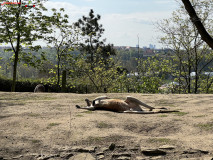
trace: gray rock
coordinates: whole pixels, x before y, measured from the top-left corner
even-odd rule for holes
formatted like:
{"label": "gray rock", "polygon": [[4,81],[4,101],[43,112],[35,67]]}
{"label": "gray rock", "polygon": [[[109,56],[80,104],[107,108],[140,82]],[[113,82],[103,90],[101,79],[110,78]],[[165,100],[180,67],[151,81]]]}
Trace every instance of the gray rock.
{"label": "gray rock", "polygon": [[105,154],[103,152],[99,152],[95,154],[98,155],[96,156],[103,155]]}
{"label": "gray rock", "polygon": [[20,155],[16,157],[11,158],[14,159],[19,159],[23,157],[23,155]]}
{"label": "gray rock", "polygon": [[125,148],[125,146],[123,145],[116,145],[116,148]]}
{"label": "gray rock", "polygon": [[79,147],[73,147],[72,146],[71,151],[76,152],[91,152],[89,153],[94,152],[95,152],[96,148],[97,147],[81,147],[77,146]]}
{"label": "gray rock", "polygon": [[75,155],[71,153],[61,153],[60,156],[61,158],[66,159],[70,158],[71,157]]}
{"label": "gray rock", "polygon": [[45,92],[45,88],[42,84],[38,84],[35,88],[34,91],[35,93],[40,92]]}
{"label": "gray rock", "polygon": [[113,143],[109,146],[109,150],[113,151],[114,150],[116,145]]}
{"label": "gray rock", "polygon": [[175,146],[169,145],[162,145],[164,146],[160,146],[159,149],[172,150],[176,148]]}
{"label": "gray rock", "polygon": [[128,150],[133,151],[138,151],[140,149],[136,148],[131,148]]}
{"label": "gray rock", "polygon": [[122,156],[124,157],[119,157],[115,159],[117,160],[130,160],[132,158],[128,157]]}
{"label": "gray rock", "polygon": [[87,153],[80,153],[82,154],[78,154],[68,159],[71,160],[96,160],[91,154]]}
{"label": "gray rock", "polygon": [[182,158],[184,159],[179,159],[182,160],[200,160],[200,158]]}
{"label": "gray rock", "polygon": [[109,148],[105,147],[104,147],[100,149],[101,152],[105,152],[109,151]]}
{"label": "gray rock", "polygon": [[208,151],[207,151],[196,149],[190,149],[182,152],[184,153],[182,154],[194,154],[198,153],[207,154],[210,152]]}
{"label": "gray rock", "polygon": [[116,153],[112,155],[112,158],[125,157],[131,157],[131,153]]}
{"label": "gray rock", "polygon": [[164,151],[159,149],[143,149],[142,147],[141,152],[146,156],[156,156],[165,155],[168,154]]}
{"label": "gray rock", "polygon": [[39,160],[47,160],[51,158],[54,158],[59,157],[61,156],[57,154],[53,154],[51,155],[46,155],[45,157],[45,155],[38,158],[36,159]]}
{"label": "gray rock", "polygon": [[137,160],[147,160],[145,158],[141,156],[137,156],[136,159]]}
{"label": "gray rock", "polygon": [[96,157],[98,158],[96,159],[100,160],[105,158],[105,156],[104,155],[100,155]]}
{"label": "gray rock", "polygon": [[202,160],[213,160],[213,157],[207,157],[209,156],[205,157],[201,157],[204,159]]}

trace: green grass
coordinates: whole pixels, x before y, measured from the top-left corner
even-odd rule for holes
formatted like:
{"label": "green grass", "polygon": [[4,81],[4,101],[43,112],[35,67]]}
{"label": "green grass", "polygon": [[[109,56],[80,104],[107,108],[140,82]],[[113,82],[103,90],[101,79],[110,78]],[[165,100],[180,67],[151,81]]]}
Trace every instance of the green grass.
{"label": "green grass", "polygon": [[97,123],[96,127],[99,128],[103,129],[104,128],[112,128],[112,125],[110,124],[108,124],[104,122],[100,122],[98,123]]}
{"label": "green grass", "polygon": [[55,126],[57,126],[61,124],[59,123],[52,123],[48,124],[47,128],[49,129]]}
{"label": "green grass", "polygon": [[210,122],[206,123],[200,123],[195,125],[195,127],[197,127],[201,129],[202,130],[208,131],[213,130],[213,122]]}
{"label": "green grass", "polygon": [[33,117],[39,117],[41,115],[39,114],[33,113],[29,113],[28,116]]}
{"label": "green grass", "polygon": [[94,112],[92,111],[87,110],[89,111],[84,111],[81,113],[91,114]]}
{"label": "green grass", "polygon": [[168,117],[168,115],[164,115],[166,114],[162,115],[159,115],[159,117]]}
{"label": "green grass", "polygon": [[166,144],[170,144],[172,141],[170,139],[166,138],[151,138],[147,140],[149,144],[150,143],[155,143]]}
{"label": "green grass", "polygon": [[181,119],[176,118],[174,119],[172,120],[174,121],[184,121]]}
{"label": "green grass", "polygon": [[84,117],[84,116],[80,114],[76,114],[78,115],[75,115],[75,117]]}
{"label": "green grass", "polygon": [[40,140],[35,140],[37,139],[30,141],[34,144],[36,144],[40,143]]}
{"label": "green grass", "polygon": [[172,113],[178,116],[183,116],[189,113],[185,112],[174,112]]}
{"label": "green grass", "polygon": [[105,139],[102,137],[95,137],[91,136],[89,137],[88,137],[86,141],[88,144],[99,143],[103,141]]}
{"label": "green grass", "polygon": [[207,116],[205,115],[200,115],[196,116],[192,116],[195,118],[202,118]]}

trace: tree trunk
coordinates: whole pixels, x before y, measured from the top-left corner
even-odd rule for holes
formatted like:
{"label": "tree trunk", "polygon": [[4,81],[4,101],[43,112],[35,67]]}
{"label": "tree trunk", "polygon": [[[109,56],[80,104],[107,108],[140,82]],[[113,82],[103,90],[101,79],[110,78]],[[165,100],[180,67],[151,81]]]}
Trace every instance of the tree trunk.
{"label": "tree trunk", "polygon": [[62,92],[66,92],[66,70],[63,70],[62,75]]}
{"label": "tree trunk", "polygon": [[204,40],[213,50],[213,39],[206,30],[202,23],[200,19],[197,15],[192,5],[189,0],[182,0],[183,4],[184,4],[185,8],[187,11],[190,17],[192,22],[196,27],[198,31],[201,36],[202,40]]}
{"label": "tree trunk", "polygon": [[197,54],[197,50],[195,51],[196,57],[195,64],[196,62],[195,67],[195,75],[196,73],[195,78],[195,84],[194,93],[196,94],[198,91],[198,82],[199,78],[198,71],[198,61]]}
{"label": "tree trunk", "polygon": [[19,13],[20,12],[16,13],[16,19],[17,27],[16,25],[17,35],[17,44],[16,49],[14,53],[15,53],[15,57],[13,69],[13,78],[11,91],[14,92],[15,92],[16,80],[17,70],[17,66],[19,57],[20,45],[20,34],[19,29],[20,31],[19,21],[19,17],[20,17]]}
{"label": "tree trunk", "polygon": [[58,58],[57,71],[57,89],[59,93],[60,90],[60,57],[58,53]]}
{"label": "tree trunk", "polygon": [[13,68],[13,78],[11,91],[14,92],[15,92],[16,81],[17,71],[18,55],[20,53],[16,52],[15,54],[15,58]]}

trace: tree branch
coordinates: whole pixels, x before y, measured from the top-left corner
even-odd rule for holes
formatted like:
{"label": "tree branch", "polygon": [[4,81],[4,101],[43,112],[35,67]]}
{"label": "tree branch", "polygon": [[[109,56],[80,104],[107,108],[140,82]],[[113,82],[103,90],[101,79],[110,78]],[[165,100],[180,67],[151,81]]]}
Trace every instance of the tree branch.
{"label": "tree branch", "polygon": [[201,36],[202,40],[204,40],[213,50],[213,39],[206,30],[200,19],[197,15],[197,14],[190,1],[188,0],[182,0],[183,4],[184,4],[185,8],[187,11],[190,17],[192,22],[196,27],[198,31]]}

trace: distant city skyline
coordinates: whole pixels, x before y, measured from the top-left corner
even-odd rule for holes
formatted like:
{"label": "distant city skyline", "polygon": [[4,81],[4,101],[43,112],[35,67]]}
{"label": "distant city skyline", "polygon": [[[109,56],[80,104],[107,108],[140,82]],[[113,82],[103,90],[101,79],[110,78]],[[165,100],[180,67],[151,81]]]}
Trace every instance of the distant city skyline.
{"label": "distant city skyline", "polygon": [[62,0],[50,0],[45,3],[45,6],[49,9],[54,7],[58,9],[62,7],[65,8],[66,13],[70,16],[70,22],[75,22],[84,15],[87,16],[90,10],[93,9],[95,14],[101,14],[101,20],[100,22],[105,30],[105,33],[102,38],[106,38],[108,43],[112,43],[116,46],[130,46],[135,47],[138,43],[138,35],[140,39],[139,47],[147,46],[147,47],[151,44],[156,45],[156,48],[162,48],[162,45],[158,43],[158,38],[161,34],[154,25],[157,21],[167,18],[171,17],[171,13],[177,8],[179,4],[174,0]]}

